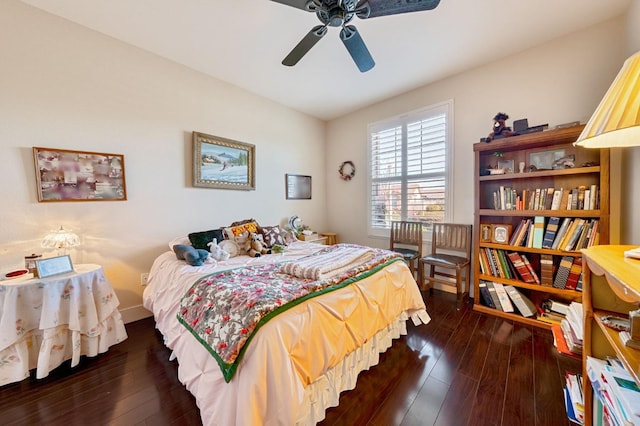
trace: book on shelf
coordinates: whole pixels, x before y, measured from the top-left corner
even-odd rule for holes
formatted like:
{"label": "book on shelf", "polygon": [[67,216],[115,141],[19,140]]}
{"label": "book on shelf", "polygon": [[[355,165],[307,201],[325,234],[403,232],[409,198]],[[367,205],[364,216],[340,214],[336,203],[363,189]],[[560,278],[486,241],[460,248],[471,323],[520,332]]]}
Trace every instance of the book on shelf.
{"label": "book on shelf", "polygon": [[574,220],[570,218],[564,218],[561,224],[559,227],[555,237],[551,248],[554,249],[558,249],[560,242],[564,237],[568,229]]}
{"label": "book on shelf", "polygon": [[554,280],[553,287],[560,289],[565,289],[567,280],[570,272],[571,267],[573,263],[573,256],[563,256],[558,267]]}
{"label": "book on shelf", "polygon": [[480,280],[479,285],[480,293],[482,298],[483,304],[488,307],[495,309],[496,307],[494,303],[488,288],[486,282]]}
{"label": "book on shelf", "polygon": [[577,204],[576,209],[580,210],[584,210],[585,195],[586,187],[582,185],[578,187],[578,189]]}
{"label": "book on shelf", "polygon": [[532,317],[536,316],[537,311],[535,306],[527,296],[514,287],[509,285],[505,285],[504,288],[506,290],[507,294],[511,300],[522,316],[527,317]]}
{"label": "book on shelf", "polygon": [[535,248],[542,248],[543,237],[544,237],[545,220],[544,216],[534,216],[534,224],[532,244],[530,247]]}
{"label": "book on shelf", "polygon": [[517,252],[511,252],[507,254],[507,255],[514,266],[518,274],[523,281],[529,283],[535,283],[535,279],[534,279],[519,253]]}
{"label": "book on shelf", "polygon": [[563,189],[561,188],[559,189],[555,189],[554,192],[550,209],[553,210],[559,210],[561,206],[561,204],[563,193]]}
{"label": "book on shelf", "polygon": [[537,273],[536,272],[532,265],[529,261],[526,255],[523,253],[521,256],[523,262],[527,268],[534,279],[534,280],[536,284],[540,284],[540,280]]}
{"label": "book on shelf", "polygon": [[551,249],[553,244],[554,239],[559,227],[560,219],[559,217],[550,217],[546,226],[542,243],[542,248]]}
{"label": "book on shelf", "polygon": [[502,283],[493,282],[494,287],[503,311],[508,312],[514,313],[514,308],[510,300],[504,287]]}
{"label": "book on shelf", "polygon": [[540,281],[541,285],[550,287],[553,286],[554,264],[553,255],[542,253],[540,256],[540,270],[541,268]]}
{"label": "book on shelf", "polygon": [[489,281],[485,281],[486,286],[489,291],[491,299],[493,300],[493,302],[495,309],[503,311],[502,310],[502,305],[495,289],[494,284],[493,282]]}
{"label": "book on shelf", "polygon": [[546,311],[553,312],[561,315],[566,316],[569,310],[569,306],[568,304],[551,299],[546,299],[542,304],[543,309]]}
{"label": "book on shelf", "polygon": [[571,290],[576,290],[580,276],[582,273],[582,259],[579,257],[575,257],[571,266],[570,270],[565,286],[566,289]]}
{"label": "book on shelf", "polygon": [[572,358],[581,359],[581,355],[576,353],[572,352],[569,348],[564,337],[560,324],[552,324],[551,328],[554,341],[554,345],[559,353],[565,355],[572,357]]}
{"label": "book on shelf", "polygon": [[582,340],[578,340],[578,335],[577,337],[576,332],[572,327],[569,321],[565,317],[560,323],[561,330],[565,339],[566,344],[570,351],[578,354],[582,354]]}
{"label": "book on shelf", "polygon": [[568,251],[572,251],[575,247],[578,240],[582,232],[584,225],[586,222],[585,220],[580,218],[576,218],[572,227],[568,233],[569,234],[563,246],[559,247],[561,250]]}

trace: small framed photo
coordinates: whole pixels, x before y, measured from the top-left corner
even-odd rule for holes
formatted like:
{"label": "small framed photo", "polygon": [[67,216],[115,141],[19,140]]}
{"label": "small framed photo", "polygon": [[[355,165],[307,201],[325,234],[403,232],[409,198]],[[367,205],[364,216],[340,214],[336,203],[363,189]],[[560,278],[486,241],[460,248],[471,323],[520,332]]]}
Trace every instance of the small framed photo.
{"label": "small framed photo", "polygon": [[495,224],[491,226],[491,242],[501,244],[508,244],[511,232],[512,226],[503,224]]}
{"label": "small framed photo", "polygon": [[312,199],[312,189],[311,182],[312,184],[311,176],[290,174],[285,174],[286,199]]}
{"label": "small framed photo", "polygon": [[193,186],[200,187],[222,189],[255,190],[255,145],[245,143],[193,131]]}
{"label": "small framed photo", "polygon": [[492,240],[492,225],[490,224],[481,224],[480,227],[480,242],[491,242]]}
{"label": "small framed photo", "polygon": [[512,173],[514,173],[514,160],[499,160],[497,163],[497,168],[503,170],[505,174]]}
{"label": "small framed photo", "polygon": [[555,161],[565,157],[565,149],[560,149],[558,150],[550,150],[546,151],[534,152],[529,154],[529,167],[533,166],[536,168],[533,170],[551,170]]}
{"label": "small framed photo", "polygon": [[68,255],[59,256],[50,258],[36,260],[35,263],[36,269],[34,275],[38,278],[45,278],[70,272],[74,272],[70,256]]}

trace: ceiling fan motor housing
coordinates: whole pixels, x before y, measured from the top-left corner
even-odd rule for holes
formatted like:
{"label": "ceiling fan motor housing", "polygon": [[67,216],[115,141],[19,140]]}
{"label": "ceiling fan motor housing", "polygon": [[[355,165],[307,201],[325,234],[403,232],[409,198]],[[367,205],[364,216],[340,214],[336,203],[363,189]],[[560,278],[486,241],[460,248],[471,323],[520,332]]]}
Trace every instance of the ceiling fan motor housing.
{"label": "ceiling fan motor housing", "polygon": [[356,1],[354,0],[345,0],[341,1],[333,0],[323,0],[320,6],[317,7],[316,12],[317,17],[323,24],[334,27],[340,27],[351,21],[355,15]]}

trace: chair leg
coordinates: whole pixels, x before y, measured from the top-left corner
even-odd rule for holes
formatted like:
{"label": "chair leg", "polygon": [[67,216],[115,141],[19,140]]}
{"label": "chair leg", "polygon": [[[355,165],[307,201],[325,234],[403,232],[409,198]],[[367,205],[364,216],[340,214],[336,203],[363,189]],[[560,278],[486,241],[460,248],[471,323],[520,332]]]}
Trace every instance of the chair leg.
{"label": "chair leg", "polygon": [[[434,278],[435,272],[435,266],[431,264],[430,266],[430,270],[429,277],[432,279]],[[434,284],[433,286],[433,281],[434,280],[429,280],[428,286],[429,290],[429,292],[432,296],[433,292],[433,290]]]}
{"label": "chair leg", "polygon": [[456,270],[456,309],[459,310],[461,309],[461,304],[462,298],[461,287],[462,283],[461,278],[461,268],[457,267]]}

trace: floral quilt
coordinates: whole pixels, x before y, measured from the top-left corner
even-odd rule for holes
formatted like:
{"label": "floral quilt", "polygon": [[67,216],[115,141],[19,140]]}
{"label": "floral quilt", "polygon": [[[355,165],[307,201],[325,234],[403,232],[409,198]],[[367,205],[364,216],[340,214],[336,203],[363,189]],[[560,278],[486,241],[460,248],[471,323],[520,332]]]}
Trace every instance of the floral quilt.
{"label": "floral quilt", "polygon": [[[182,299],[177,318],[211,354],[219,364],[226,382],[231,380],[247,346],[258,329],[276,315],[306,300],[344,287],[359,280],[367,277],[395,261],[402,260],[398,254],[383,249],[373,249],[375,253],[373,259],[337,275],[323,280],[304,279],[280,271],[280,263],[240,268],[219,272],[203,277],[196,282]],[[310,256],[318,256],[346,246],[355,247],[361,246],[340,244],[335,246],[330,246]]]}

